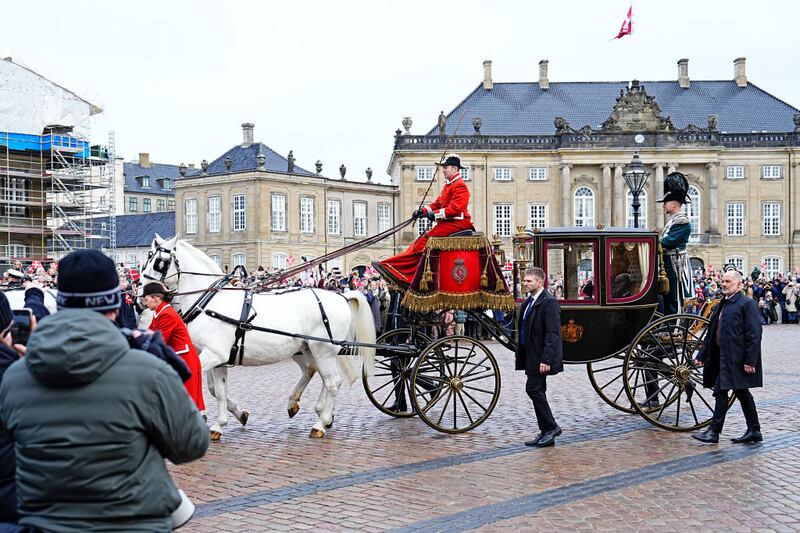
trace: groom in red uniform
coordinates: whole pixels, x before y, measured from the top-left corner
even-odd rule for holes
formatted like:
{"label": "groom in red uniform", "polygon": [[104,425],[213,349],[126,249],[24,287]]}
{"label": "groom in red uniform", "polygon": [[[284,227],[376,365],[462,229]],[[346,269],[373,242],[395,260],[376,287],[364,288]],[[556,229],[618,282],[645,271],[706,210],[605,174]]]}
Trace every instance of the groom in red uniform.
{"label": "groom in red uniform", "polygon": [[463,168],[458,155],[448,155],[445,160],[437,165],[441,166],[446,182],[440,194],[435,201],[428,205],[414,211],[412,218],[424,217],[436,222],[433,228],[414,241],[403,253],[382,261],[373,263],[374,267],[384,276],[404,287],[410,284],[429,237],[438,237],[447,236],[465,230],[474,230],[468,208],[470,197],[470,192],[460,173]]}

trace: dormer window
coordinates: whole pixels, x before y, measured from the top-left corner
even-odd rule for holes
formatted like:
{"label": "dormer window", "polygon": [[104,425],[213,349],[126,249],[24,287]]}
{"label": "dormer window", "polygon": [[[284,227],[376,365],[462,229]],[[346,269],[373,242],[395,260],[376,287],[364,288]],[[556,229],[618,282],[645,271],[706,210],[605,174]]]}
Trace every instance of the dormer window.
{"label": "dormer window", "polygon": [[150,178],[147,176],[142,176],[141,179],[141,183],[143,188],[149,188],[150,186]]}
{"label": "dormer window", "polygon": [[165,178],[165,179],[162,180],[161,184],[163,189],[165,190],[169,190],[170,188],[170,180]]}

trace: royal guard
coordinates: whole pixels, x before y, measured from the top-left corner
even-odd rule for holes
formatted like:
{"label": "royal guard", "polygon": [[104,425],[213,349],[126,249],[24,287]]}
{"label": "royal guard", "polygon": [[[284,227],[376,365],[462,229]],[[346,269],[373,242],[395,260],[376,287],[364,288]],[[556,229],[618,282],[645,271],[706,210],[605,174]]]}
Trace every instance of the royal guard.
{"label": "royal guard", "polygon": [[401,254],[372,264],[383,277],[402,287],[407,287],[411,282],[429,237],[442,237],[466,230],[475,230],[468,209],[470,192],[460,173],[463,168],[458,155],[448,155],[443,162],[436,164],[441,167],[446,181],[441,192],[435,201],[413,212],[412,217],[417,218],[425,217],[435,222],[434,227],[418,238]]}
{"label": "royal guard", "polygon": [[689,202],[688,191],[689,185],[685,176],[677,171],[666,175],[664,182],[664,195],[662,199],[656,201],[662,203],[667,219],[661,234],[661,243],[663,251],[664,268],[669,282],[669,292],[663,295],[663,306],[661,310],[662,314],[676,314],[682,309],[684,300],[694,298],[693,278],[689,261],[686,250],[686,246],[692,232],[690,221],[684,209],[685,204]]}
{"label": "royal guard", "polygon": [[148,329],[161,332],[165,343],[169,346],[185,361],[193,376],[184,382],[184,386],[200,411],[205,409],[202,391],[202,370],[198,354],[192,342],[185,324],[173,307],[168,303],[172,300],[171,292],[162,283],[155,281],[144,285],[142,296],[146,307],[154,312],[154,317]]}

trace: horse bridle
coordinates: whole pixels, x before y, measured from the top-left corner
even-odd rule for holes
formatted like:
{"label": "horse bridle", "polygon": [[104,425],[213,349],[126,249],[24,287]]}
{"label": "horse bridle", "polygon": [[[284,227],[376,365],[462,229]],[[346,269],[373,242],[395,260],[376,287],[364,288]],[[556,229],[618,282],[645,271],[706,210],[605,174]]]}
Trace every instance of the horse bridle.
{"label": "horse bridle", "polygon": [[[148,252],[148,258],[145,267],[153,260],[153,270],[161,275],[160,280],[143,272],[141,277],[154,281],[158,281],[163,283],[169,278],[177,276],[177,280],[176,287],[179,283],[181,274],[180,264],[175,254],[175,251],[164,247],[160,244],[157,244],[155,249]],[[175,262],[176,271],[174,274],[168,275],[170,267],[173,261]]]}

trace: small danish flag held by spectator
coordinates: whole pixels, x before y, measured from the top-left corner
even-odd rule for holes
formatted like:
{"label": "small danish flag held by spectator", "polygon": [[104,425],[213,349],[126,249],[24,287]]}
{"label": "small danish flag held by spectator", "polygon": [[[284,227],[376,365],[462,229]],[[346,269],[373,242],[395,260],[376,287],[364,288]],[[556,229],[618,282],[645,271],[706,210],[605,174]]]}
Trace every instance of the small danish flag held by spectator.
{"label": "small danish flag held by spectator", "polygon": [[294,256],[290,255],[287,258],[286,263],[287,261],[287,265],[291,266],[295,264],[296,260],[296,259]]}

